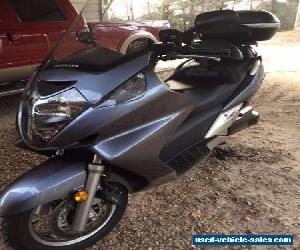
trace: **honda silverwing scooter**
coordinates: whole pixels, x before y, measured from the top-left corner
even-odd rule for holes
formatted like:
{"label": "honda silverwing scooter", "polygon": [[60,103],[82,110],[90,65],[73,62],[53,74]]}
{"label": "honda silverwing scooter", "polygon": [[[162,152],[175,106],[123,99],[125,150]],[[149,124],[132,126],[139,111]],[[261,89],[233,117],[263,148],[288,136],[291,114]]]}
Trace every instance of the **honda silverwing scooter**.
{"label": "honda silverwing scooter", "polygon": [[[224,10],[204,13],[197,16],[195,26],[185,32],[170,29],[160,32],[160,43],[144,47],[125,55],[97,44],[97,27],[102,24],[90,24],[80,16],[38,71],[33,75],[24,91],[17,116],[17,127],[21,138],[16,145],[52,157],[31,170],[7,187],[0,196],[0,215],[5,221],[5,229],[10,243],[23,249],[83,249],[94,244],[111,231],[120,220],[126,208],[128,193],[134,193],[156,185],[164,183],[187,171],[197,163],[207,158],[214,148],[227,140],[229,136],[257,123],[259,116],[250,105],[250,100],[260,87],[264,76],[262,59],[256,51],[256,42],[270,39],[279,28],[279,21],[273,14],[263,11],[239,11]],[[164,82],[154,72],[157,62],[175,60],[180,62],[173,74]]]}

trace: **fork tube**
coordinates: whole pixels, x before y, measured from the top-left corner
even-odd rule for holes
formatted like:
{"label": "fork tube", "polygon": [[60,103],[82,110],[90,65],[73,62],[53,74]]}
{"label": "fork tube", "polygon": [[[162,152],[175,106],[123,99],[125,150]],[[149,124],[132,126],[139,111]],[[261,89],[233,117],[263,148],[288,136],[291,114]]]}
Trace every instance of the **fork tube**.
{"label": "fork tube", "polygon": [[97,189],[98,185],[100,185],[100,179],[105,169],[103,165],[101,165],[101,160],[99,156],[95,155],[92,164],[88,164],[88,174],[86,183],[85,190],[88,194],[88,198],[86,201],[82,202],[79,203],[76,209],[75,214],[74,220],[72,226],[73,231],[80,232],[84,231],[89,218],[89,215],[93,202]]}

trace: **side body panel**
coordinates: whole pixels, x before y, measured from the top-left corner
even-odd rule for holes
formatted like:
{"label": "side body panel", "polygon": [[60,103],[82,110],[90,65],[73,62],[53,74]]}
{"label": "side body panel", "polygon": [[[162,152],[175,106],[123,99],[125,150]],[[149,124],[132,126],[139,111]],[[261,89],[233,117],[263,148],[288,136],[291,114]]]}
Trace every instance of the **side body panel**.
{"label": "side body panel", "polygon": [[7,4],[6,0],[0,0],[0,58],[0,84],[22,79],[26,78],[32,71],[31,67],[29,64],[29,58],[28,51],[26,50],[24,38],[19,33],[19,28],[16,24],[17,17],[10,10]]}
{"label": "side body panel", "polygon": [[[97,143],[93,146],[93,150],[104,158],[112,165],[120,166],[145,177],[151,181],[165,177],[165,176],[174,174],[174,170],[168,166],[159,159],[159,155],[162,148],[180,125],[192,110],[192,105],[185,97],[177,93],[168,91],[166,87],[161,82],[156,82],[160,85],[155,86],[155,95],[149,100],[145,100],[145,105],[136,110],[132,110],[127,116],[122,117],[122,119],[111,124],[119,126],[118,130],[111,129],[112,134],[107,136],[102,136],[97,139]],[[148,81],[149,87],[158,80],[155,75],[148,72]],[[116,125],[123,121],[122,125]]]}
{"label": "side body panel", "polygon": [[113,50],[118,51],[119,51],[122,42],[127,39],[130,35],[136,32],[138,32],[138,28],[134,26],[124,24],[120,23],[93,23],[92,26],[94,35],[99,45],[104,47],[108,47]]}
{"label": "side body panel", "polygon": [[36,22],[19,22],[18,25],[19,26],[21,35],[24,36],[26,49],[30,52],[30,64],[35,65],[40,64],[53,48],[62,37],[74,20],[76,18],[77,14],[75,10],[69,1],[70,0],[56,0],[57,6],[65,18],[65,21],[58,21]]}
{"label": "side body panel", "polygon": [[22,22],[15,11],[6,0],[0,0],[1,9],[0,10],[0,79],[0,83],[15,82],[29,78],[36,66],[38,66],[59,40],[78,14],[76,12],[68,0],[56,0],[57,6],[66,18],[66,20],[62,22]]}
{"label": "side body panel", "polygon": [[228,100],[223,109],[223,110],[227,110],[237,105],[250,99],[258,90],[262,84],[262,83],[265,73],[263,64],[260,64],[257,69],[256,73],[252,76],[247,78],[242,84],[235,92],[232,97]]}

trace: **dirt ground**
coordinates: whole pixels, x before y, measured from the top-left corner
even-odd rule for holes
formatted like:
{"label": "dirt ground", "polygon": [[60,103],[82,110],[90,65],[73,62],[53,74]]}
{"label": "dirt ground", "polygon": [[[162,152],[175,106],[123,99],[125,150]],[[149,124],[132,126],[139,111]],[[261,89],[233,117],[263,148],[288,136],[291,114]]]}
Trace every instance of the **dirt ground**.
{"label": "dirt ground", "polygon": [[[234,136],[223,148],[242,154],[241,158],[228,158],[224,160],[220,160],[213,156],[176,180],[163,186],[141,193],[130,196],[129,205],[126,215],[116,229],[93,249],[149,249],[191,249],[191,234],[294,234],[296,243],[292,249],[300,249],[300,113],[300,71],[288,70],[290,72],[274,70],[270,67],[265,79],[263,86],[253,101],[253,105],[261,115],[261,119],[258,125]],[[0,183],[2,187],[43,159],[39,156],[17,149],[13,146],[15,134],[14,129],[14,111],[17,105],[18,97],[0,99]],[[280,45],[283,50],[290,45],[283,46],[286,40],[293,38],[293,44],[300,43],[300,33],[295,32],[288,36],[286,32],[281,34],[269,45],[264,43],[264,47]],[[290,249],[292,248],[256,247],[230,247],[214,248],[210,247],[205,249]],[[266,61],[277,58],[274,50],[272,58],[268,57]],[[0,246],[5,249],[1,239]],[[283,63],[277,57],[278,64]]]}

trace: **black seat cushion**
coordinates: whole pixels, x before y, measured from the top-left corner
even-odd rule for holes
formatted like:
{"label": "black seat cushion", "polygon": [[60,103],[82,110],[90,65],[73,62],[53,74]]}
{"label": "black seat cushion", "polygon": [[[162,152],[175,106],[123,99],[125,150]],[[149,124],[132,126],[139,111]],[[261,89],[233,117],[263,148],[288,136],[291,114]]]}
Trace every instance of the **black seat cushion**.
{"label": "black seat cushion", "polygon": [[199,65],[187,67],[182,69],[177,72],[166,81],[170,89],[180,92],[191,98],[194,105],[194,112],[200,112],[208,109],[209,108],[223,104],[229,99],[241,83],[246,77],[248,73],[250,65],[250,60],[245,60],[241,62],[224,62],[206,67],[202,67]]}

